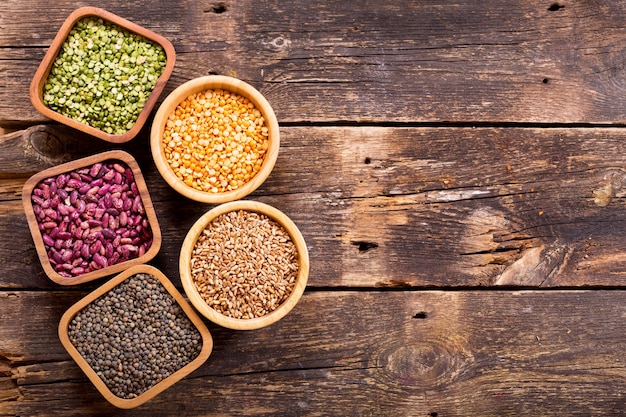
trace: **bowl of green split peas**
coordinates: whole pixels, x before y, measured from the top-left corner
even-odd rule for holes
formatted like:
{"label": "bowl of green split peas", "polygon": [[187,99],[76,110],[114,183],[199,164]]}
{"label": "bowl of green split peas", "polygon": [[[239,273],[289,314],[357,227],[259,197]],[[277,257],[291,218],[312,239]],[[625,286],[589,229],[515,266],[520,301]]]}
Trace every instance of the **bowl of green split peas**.
{"label": "bowl of green split peas", "polygon": [[106,141],[116,143],[126,143],[137,135],[147,120],[173,70],[175,59],[175,48],[166,38],[112,13],[96,7],[82,7],[70,14],[59,30],[33,78],[30,87],[30,99],[35,108],[46,117]]}

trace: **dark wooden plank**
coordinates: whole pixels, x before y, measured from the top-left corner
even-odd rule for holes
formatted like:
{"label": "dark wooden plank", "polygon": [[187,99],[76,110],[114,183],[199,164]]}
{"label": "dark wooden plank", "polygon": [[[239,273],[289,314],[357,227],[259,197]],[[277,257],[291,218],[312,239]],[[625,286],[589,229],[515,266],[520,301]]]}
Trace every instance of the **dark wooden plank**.
{"label": "dark wooden plank", "polygon": [[37,125],[24,130],[19,130],[0,136],[0,153],[2,160],[2,168],[0,172],[0,178],[21,178],[28,177],[39,171],[85,156],[111,149],[112,145],[62,125]]}
{"label": "dark wooden plank", "polygon": [[[334,415],[489,416],[512,415],[621,415],[625,412],[626,372],[623,353],[626,348],[623,320],[626,315],[624,291],[456,292],[383,292],[307,292],[296,308],[279,323],[254,332],[239,332],[210,326],[215,342],[214,354],[198,370],[145,405],[121,415],[240,415],[267,416]],[[39,415],[43,406],[50,415],[112,415],[115,411],[94,389],[63,350],[55,331],[62,311],[77,299],[78,293],[1,292],[0,312],[4,322],[0,329],[0,347],[11,386],[2,391],[16,394],[0,404],[0,415]],[[28,326],[18,319],[26,314],[29,318]]]}
{"label": "dark wooden plank", "polygon": [[[356,2],[343,0],[326,4],[310,1],[288,2],[279,1],[201,2],[127,2],[116,0],[98,3],[102,7],[145,26],[171,39],[179,55],[167,92],[188,79],[212,73],[238,76],[260,89],[274,106],[280,122],[455,122],[624,123],[626,119],[626,98],[623,80],[626,31],[623,24],[626,3],[619,1],[563,3],[563,7],[551,7],[552,2],[533,0],[480,3],[465,0]],[[44,1],[9,1],[0,17],[0,45],[0,126],[41,122],[43,120],[28,101],[28,84],[57,29],[76,6],[75,2],[60,0],[50,9]],[[30,12],[45,9],[46,13]]]}
{"label": "dark wooden plank", "polygon": [[[311,259],[310,285],[315,287],[354,286],[366,287],[441,286],[624,286],[626,282],[624,251],[626,154],[621,129],[497,129],[332,127],[324,128],[288,128],[282,128],[282,146],[274,172],[260,189],[248,198],[273,204],[296,222],[308,243]],[[38,128],[13,136],[2,146],[8,164],[0,166],[0,225],[0,255],[4,271],[3,288],[51,288],[38,263],[18,196],[26,173],[51,166],[50,158],[31,152],[30,142],[43,133]],[[148,184],[164,237],[161,251],[153,263],[175,278],[180,246],[192,223],[211,206],[193,202],[178,195],[163,181],[153,165],[145,136],[125,148],[136,156]],[[65,138],[62,130],[55,132],[57,138]]]}

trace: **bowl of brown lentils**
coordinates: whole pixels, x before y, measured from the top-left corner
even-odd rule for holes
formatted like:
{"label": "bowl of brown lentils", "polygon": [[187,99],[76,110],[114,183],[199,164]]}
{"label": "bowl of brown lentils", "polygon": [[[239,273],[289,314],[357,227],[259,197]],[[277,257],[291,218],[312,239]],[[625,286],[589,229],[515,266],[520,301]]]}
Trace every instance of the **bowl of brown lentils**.
{"label": "bowl of brown lentils", "polygon": [[202,319],[161,271],[149,265],[136,265],[119,274],[69,308],[61,319],[58,330],[60,339],[64,347],[102,395],[114,406],[125,409],[137,407],[155,396],[199,367],[208,359],[213,347],[212,337]]}
{"label": "bowl of brown lentils", "polygon": [[70,14],[59,30],[33,78],[30,87],[30,99],[35,108],[45,116],[108,142],[119,143],[127,142],[137,135],[147,120],[173,70],[175,62],[175,51],[173,45],[165,38],[147,29],[105,10],[95,7],[81,7]]}
{"label": "bowl of brown lentils", "polygon": [[224,327],[239,330],[250,330],[265,327],[281,319],[291,311],[302,296],[308,279],[309,267],[308,249],[300,231],[290,218],[276,208],[260,202],[245,200],[240,200],[219,205],[207,212],[196,221],[187,234],[181,249],[179,267],[184,290],[190,301],[199,312],[213,322]]}
{"label": "bowl of brown lentils", "polygon": [[241,199],[255,190],[267,179],[275,164],[280,146],[279,128],[275,114],[270,104],[260,92],[242,80],[227,76],[211,75],[190,80],[178,87],[166,97],[156,113],[151,129],[151,150],[156,165],[161,175],[170,186],[187,198],[206,203],[217,204]]}

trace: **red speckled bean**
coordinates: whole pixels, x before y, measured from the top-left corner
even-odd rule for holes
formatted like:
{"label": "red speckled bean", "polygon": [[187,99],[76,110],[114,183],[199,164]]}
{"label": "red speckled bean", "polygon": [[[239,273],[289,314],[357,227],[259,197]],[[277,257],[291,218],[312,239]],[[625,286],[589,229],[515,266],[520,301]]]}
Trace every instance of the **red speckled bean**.
{"label": "red speckled bean", "polygon": [[119,253],[115,252],[113,252],[110,258],[112,263],[116,263],[120,260],[120,256]]}
{"label": "red speckled bean", "polygon": [[106,228],[102,230],[102,236],[107,239],[111,240],[115,238],[116,237],[116,233],[112,230],[108,228]]}
{"label": "red speckled bean", "polygon": [[46,244],[48,246],[53,246],[55,242],[55,241],[53,238],[46,234],[43,234],[42,237],[44,244]]}
{"label": "red speckled bean", "polygon": [[135,184],[134,177],[132,170],[130,168],[126,168],[124,173],[126,182],[128,184]]}
{"label": "red speckled bean", "polygon": [[76,276],[77,276],[81,275],[85,273],[85,269],[83,267],[77,266],[79,267],[75,267],[70,270],[71,275]]}
{"label": "red speckled bean", "polygon": [[41,189],[42,193],[41,197],[45,199],[46,200],[50,199],[50,192],[49,185],[45,184],[41,184]]}
{"label": "red speckled bean", "polygon": [[99,252],[102,247],[102,241],[98,240],[94,241],[89,248],[89,252],[92,254]]}
{"label": "red speckled bean", "polygon": [[120,198],[113,198],[112,200],[113,206],[114,208],[118,210],[118,211],[123,210],[124,204],[123,200]]}
{"label": "red speckled bean", "polygon": [[57,226],[57,224],[56,222],[48,221],[49,222],[44,222],[42,225],[44,229],[52,229]]}
{"label": "red speckled bean", "polygon": [[102,219],[105,213],[105,209],[99,207],[95,209],[94,215],[95,219]]}
{"label": "red speckled bean", "polygon": [[105,256],[110,259],[115,251],[115,249],[112,243],[110,242],[106,242],[105,247]]}
{"label": "red speckled bean", "polygon": [[92,177],[97,177],[100,172],[102,165],[101,163],[96,163],[90,168],[89,173]]}
{"label": "red speckled bean", "polygon": [[58,190],[62,189],[66,186],[67,180],[67,176],[63,174],[58,175],[55,180],[57,187]]}
{"label": "red speckled bean", "polygon": [[61,254],[61,258],[64,263],[68,263],[72,260],[73,256],[73,251],[66,249],[61,249],[60,254]]}
{"label": "red speckled bean", "polygon": [[104,175],[103,177],[102,177],[105,182],[109,183],[114,179],[116,172],[113,170],[108,170]]}
{"label": "red speckled bean", "polygon": [[64,240],[71,239],[72,235],[71,233],[63,231],[59,231],[56,237],[59,239]]}
{"label": "red speckled bean", "polygon": [[44,199],[41,197],[35,194],[34,193],[31,197],[32,202],[36,205],[36,207],[42,206],[44,203]]}
{"label": "red speckled bean", "polygon": [[[108,184],[101,184],[100,189],[99,187],[98,194],[101,196],[103,196],[107,194],[110,190],[110,185]],[[100,181],[102,181],[101,178]]]}
{"label": "red speckled bean", "polygon": [[65,204],[60,204],[57,208],[57,209],[62,216],[66,216],[70,214],[70,206],[66,206]]}
{"label": "red speckled bean", "polygon": [[93,255],[93,259],[100,267],[105,268],[108,266],[108,262],[105,257],[104,257],[98,253],[94,253]]}
{"label": "red speckled bean", "polygon": [[90,247],[88,244],[83,244],[81,248],[81,256],[85,259],[89,258],[91,254]]}
{"label": "red speckled bean", "polygon": [[128,220],[128,216],[126,211],[122,211],[119,216],[119,225],[125,227],[127,224]]}
{"label": "red speckled bean", "polygon": [[99,220],[93,219],[91,218],[87,220],[87,223],[89,227],[94,228],[102,225],[102,222]]}
{"label": "red speckled bean", "polygon": [[67,187],[75,190],[80,188],[83,184],[82,181],[79,180],[74,178],[72,178],[68,180],[66,185]]}

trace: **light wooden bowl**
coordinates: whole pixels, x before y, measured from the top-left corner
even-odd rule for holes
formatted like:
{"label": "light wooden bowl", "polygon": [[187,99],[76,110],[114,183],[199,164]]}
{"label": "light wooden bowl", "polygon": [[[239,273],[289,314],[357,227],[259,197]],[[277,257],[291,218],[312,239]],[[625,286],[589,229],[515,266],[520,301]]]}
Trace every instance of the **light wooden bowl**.
{"label": "light wooden bowl", "polygon": [[[136,160],[129,154],[123,151],[115,150],[90,156],[53,167],[40,172],[29,178],[24,185],[22,193],[22,201],[28,223],[38,256],[46,275],[53,281],[62,285],[75,285],[91,281],[99,278],[117,273],[133,265],[146,263],[154,257],[158,252],[162,243],[162,239],[159,225],[145,181]],[[64,277],[55,271],[49,259],[31,199],[35,188],[40,182],[48,178],[89,166],[104,161],[117,160],[124,162],[132,171],[145,210],[145,214],[152,230],[153,241],[149,249],[141,256],[97,270],[73,277]]]}
{"label": "light wooden bowl", "polygon": [[[274,112],[270,104],[261,93],[250,85],[241,80],[232,77],[212,75],[198,78],[189,81],[176,88],[161,104],[154,118],[151,131],[151,148],[153,157],[158,170],[167,183],[178,192],[190,199],[205,203],[216,204],[237,200],[247,196],[259,187],[269,176],[275,164],[278,155],[280,144],[280,136],[278,123]],[[204,192],[191,187],[187,185],[177,177],[166,159],[164,150],[161,142],[167,119],[181,102],[190,95],[204,91],[209,89],[221,89],[236,93],[250,100],[261,113],[264,118],[269,135],[269,146],[266,152],[261,169],[252,179],[236,190],[218,193]]]}
{"label": "light wooden bowl", "polygon": [[[81,7],[70,14],[59,30],[38,68],[30,84],[30,99],[34,107],[46,117],[106,141],[116,143],[123,143],[132,139],[139,133],[154,107],[174,68],[176,56],[174,48],[169,40],[147,29],[105,10],[95,7]],[[141,36],[158,44],[165,50],[167,62],[163,72],[156,83],[133,127],[124,134],[110,134],[91,126],[77,121],[53,110],[46,106],[43,101],[43,89],[53,64],[70,32],[77,22],[81,19],[90,16],[99,17],[129,31]]]}
{"label": "light wooden bowl", "polygon": [[[180,275],[184,290],[190,301],[201,314],[213,322],[223,327],[238,330],[252,330],[262,328],[278,321],[291,311],[300,299],[306,287],[309,271],[309,260],[307,246],[299,230],[289,217],[277,209],[264,203],[247,200],[242,200],[223,204],[212,209],[199,218],[191,228],[186,236],[181,249],[179,265]],[[193,249],[198,238],[206,227],[217,217],[227,212],[242,210],[263,214],[279,223],[289,234],[297,249],[299,268],[298,273],[293,291],[288,297],[278,308],[264,316],[250,319],[241,319],[225,316],[209,306],[202,298],[197,291],[191,275],[191,259]]]}
{"label": "light wooden bowl", "polygon": [[[213,346],[212,336],[201,318],[187,302],[166,276],[160,270],[148,265],[136,265],[123,272],[92,292],[68,309],[61,318],[58,330],[60,341],[73,359],[83,371],[102,395],[112,404],[118,408],[129,409],[141,405],[183,378],[203,364],[208,358],[211,353]],[[132,399],[126,399],[115,396],[111,391],[81,355],[69,339],[68,329],[71,321],[79,312],[92,302],[120,284],[128,278],[139,273],[150,274],[157,278],[165,288],[173,297],[201,334],[203,344],[199,355],[185,366],[179,369],[140,395]]]}

